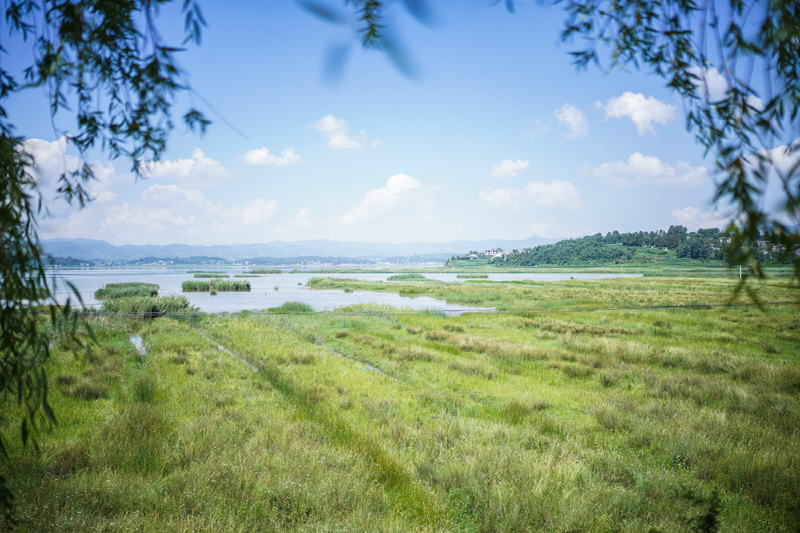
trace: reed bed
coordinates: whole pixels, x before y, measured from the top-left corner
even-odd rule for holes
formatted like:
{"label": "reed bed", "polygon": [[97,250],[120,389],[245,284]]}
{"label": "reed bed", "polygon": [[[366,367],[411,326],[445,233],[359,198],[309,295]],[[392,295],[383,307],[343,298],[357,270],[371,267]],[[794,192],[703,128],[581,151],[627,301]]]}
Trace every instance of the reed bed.
{"label": "reed bed", "polygon": [[224,292],[251,291],[251,286],[249,281],[239,281],[225,280],[217,278],[207,281],[199,281],[189,280],[182,282],[182,292],[208,292],[213,291]]}
{"label": "reed bed", "polygon": [[282,270],[278,269],[260,268],[255,268],[257,269],[253,269],[249,270],[250,273],[255,274],[280,274]]}
{"label": "reed bed", "polygon": [[182,296],[171,295],[169,296],[142,296],[115,298],[105,301],[100,309],[103,313],[119,315],[137,318],[153,318],[165,315],[183,314],[195,312],[198,310],[190,305],[186,297]]}
{"label": "reed bed", "polygon": [[228,278],[229,276],[225,274],[219,273],[195,273],[193,278],[216,278],[214,279]]}
{"label": "reed bed", "polygon": [[94,297],[99,300],[114,298],[135,297],[154,297],[158,295],[159,285],[155,284],[139,282],[130,282],[126,283],[111,283],[95,291]]}
{"label": "reed bed", "polygon": [[488,274],[457,274],[456,278],[461,279],[488,279]]}

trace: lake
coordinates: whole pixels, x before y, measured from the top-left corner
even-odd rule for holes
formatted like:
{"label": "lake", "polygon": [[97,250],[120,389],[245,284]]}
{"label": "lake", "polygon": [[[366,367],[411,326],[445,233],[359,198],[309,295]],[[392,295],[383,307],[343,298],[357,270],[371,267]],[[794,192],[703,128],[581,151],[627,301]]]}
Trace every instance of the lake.
{"label": "lake", "polygon": [[[207,313],[238,312],[245,310],[260,310],[279,306],[288,301],[299,301],[307,304],[317,311],[329,311],[357,304],[367,303],[387,305],[415,310],[435,310],[454,316],[469,311],[491,311],[491,308],[481,308],[450,304],[442,300],[426,297],[409,297],[387,292],[357,291],[346,293],[341,290],[311,290],[305,284],[313,277],[334,277],[386,282],[391,273],[354,273],[330,274],[296,273],[267,274],[252,278],[235,278],[233,275],[247,273],[247,268],[221,269],[233,280],[246,280],[251,282],[251,292],[220,292],[213,297],[208,293],[181,293],[181,282],[192,279],[194,274],[185,269],[152,268],[61,269],[56,272],[60,281],[58,286],[57,299],[62,302],[71,294],[63,281],[71,282],[82,296],[84,306],[98,306],[103,303],[93,298],[94,291],[109,283],[142,282],[159,284],[159,295],[182,294],[195,306]],[[490,273],[488,281],[520,281],[545,282],[571,279],[586,280],[625,277],[640,277],[642,274],[580,274]],[[467,281],[458,278],[456,273],[425,274],[425,278],[446,282]]]}

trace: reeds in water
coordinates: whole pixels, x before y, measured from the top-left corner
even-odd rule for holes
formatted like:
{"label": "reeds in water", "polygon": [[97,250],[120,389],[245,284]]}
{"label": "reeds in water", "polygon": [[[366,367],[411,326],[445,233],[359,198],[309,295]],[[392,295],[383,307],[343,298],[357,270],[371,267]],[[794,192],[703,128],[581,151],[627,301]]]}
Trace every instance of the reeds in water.
{"label": "reeds in water", "polygon": [[251,291],[251,286],[249,281],[238,281],[224,280],[219,278],[215,278],[207,281],[203,281],[187,280],[182,283],[182,292],[200,292],[221,291],[229,292],[242,291]]}
{"label": "reeds in water", "polygon": [[97,299],[123,298],[128,297],[153,297],[157,296],[159,287],[157,284],[153,284],[140,282],[130,282],[126,283],[110,283],[94,292],[94,297]]}

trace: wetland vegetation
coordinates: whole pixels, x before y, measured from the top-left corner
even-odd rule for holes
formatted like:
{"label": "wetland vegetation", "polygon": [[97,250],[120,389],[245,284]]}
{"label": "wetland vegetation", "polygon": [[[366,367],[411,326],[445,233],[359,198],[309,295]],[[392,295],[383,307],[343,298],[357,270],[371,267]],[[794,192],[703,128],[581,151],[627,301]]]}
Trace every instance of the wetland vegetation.
{"label": "wetland vegetation", "polygon": [[[778,279],[757,284],[762,310],[745,300],[728,307],[736,280],[657,277],[547,283],[382,283],[314,278],[313,289],[391,290],[498,308],[498,313],[454,317],[364,305],[318,314],[293,301],[270,313],[128,320],[102,315],[88,318],[97,340],[87,356],[75,357],[71,338],[53,330],[53,355],[47,369],[53,383],[50,399],[60,423],[39,435],[39,450],[11,445],[7,476],[16,495],[20,530],[85,530],[468,531],[686,531],[718,519],[720,531],[796,531],[800,525],[800,324],[798,289]],[[134,332],[142,338],[148,354],[141,358],[127,337]]]}

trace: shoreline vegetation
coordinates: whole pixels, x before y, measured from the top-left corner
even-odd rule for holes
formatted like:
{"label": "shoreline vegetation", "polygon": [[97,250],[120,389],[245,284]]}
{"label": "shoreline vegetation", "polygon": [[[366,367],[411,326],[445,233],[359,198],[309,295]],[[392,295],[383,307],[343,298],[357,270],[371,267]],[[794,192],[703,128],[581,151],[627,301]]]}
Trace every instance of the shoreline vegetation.
{"label": "shoreline vegetation", "polygon": [[[763,309],[742,298],[728,306],[738,280],[726,278],[646,277],[580,281],[521,283],[402,282],[385,284],[346,279],[312,278],[311,289],[391,290],[498,308],[499,313],[452,316],[366,304],[317,314],[301,302],[288,302],[265,313],[185,317],[182,312],[143,321],[86,312],[96,340],[86,357],[74,357],[70,328],[52,328],[52,355],[46,371],[53,381],[50,401],[60,423],[37,436],[42,453],[10,440],[7,478],[16,498],[16,515],[23,530],[45,530],[61,522],[72,529],[223,530],[518,531],[686,530],[686,524],[717,522],[721,531],[795,531],[800,525],[800,326],[798,287],[780,278],[753,282]],[[144,355],[128,339],[134,334],[143,341]],[[15,405],[4,422],[9,428],[16,416]],[[137,298],[115,298],[105,303],[131,301]]]}

